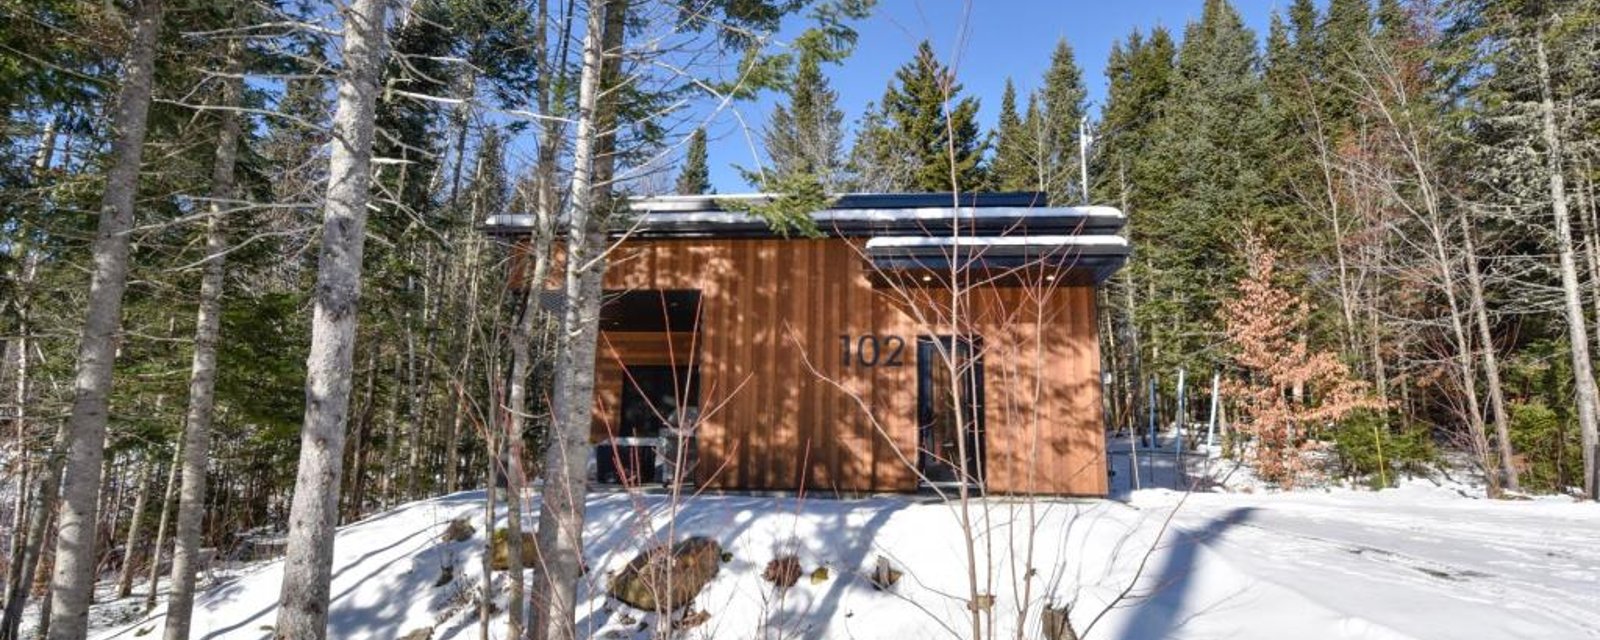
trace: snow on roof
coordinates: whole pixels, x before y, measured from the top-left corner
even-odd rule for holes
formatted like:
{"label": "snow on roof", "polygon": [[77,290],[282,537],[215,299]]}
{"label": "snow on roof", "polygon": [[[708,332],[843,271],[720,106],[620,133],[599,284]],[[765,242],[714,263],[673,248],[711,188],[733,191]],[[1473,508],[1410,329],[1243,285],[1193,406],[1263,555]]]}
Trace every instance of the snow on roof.
{"label": "snow on roof", "polygon": [[902,236],[876,237],[867,241],[866,250],[876,249],[943,247],[957,246],[988,247],[1019,247],[1040,248],[1061,247],[1128,248],[1128,241],[1120,236],[1108,235],[1070,236],[1060,235],[1016,235],[1012,236]]}
{"label": "snow on roof", "polygon": [[[1043,195],[1031,193],[981,193],[956,196],[949,194],[846,194],[837,197],[829,208],[810,214],[824,232],[852,235],[874,235],[897,230],[912,231],[959,221],[984,227],[991,235],[1013,226],[1038,226],[1069,233],[1109,233],[1121,228],[1127,219],[1117,208],[1102,206],[1042,206]],[[767,232],[768,222],[745,211],[728,209],[733,202],[756,203],[773,198],[768,194],[737,194],[712,196],[665,196],[630,200],[629,215],[623,219],[627,232],[649,235],[687,235],[756,234]],[[492,230],[508,231],[533,227],[535,217],[527,214],[494,215],[485,220],[485,226]]]}

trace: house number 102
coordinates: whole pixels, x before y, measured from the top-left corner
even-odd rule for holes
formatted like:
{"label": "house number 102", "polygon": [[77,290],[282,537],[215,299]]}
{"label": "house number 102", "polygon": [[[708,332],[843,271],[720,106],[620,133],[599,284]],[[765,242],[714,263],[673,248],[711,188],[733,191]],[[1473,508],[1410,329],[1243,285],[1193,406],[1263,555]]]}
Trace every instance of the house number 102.
{"label": "house number 102", "polygon": [[839,335],[841,347],[841,361],[844,366],[877,367],[877,366],[898,367],[903,366],[903,354],[906,342],[899,336],[864,335],[857,337]]}

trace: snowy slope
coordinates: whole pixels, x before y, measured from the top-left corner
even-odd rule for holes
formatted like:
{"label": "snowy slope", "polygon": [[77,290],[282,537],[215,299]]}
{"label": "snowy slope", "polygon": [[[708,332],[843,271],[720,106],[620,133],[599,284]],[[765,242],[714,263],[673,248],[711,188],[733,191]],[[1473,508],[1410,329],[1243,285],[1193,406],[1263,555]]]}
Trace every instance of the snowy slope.
{"label": "snowy slope", "polygon": [[[978,581],[997,598],[988,613],[1004,638],[1016,627],[1026,566],[1038,571],[1028,590],[1027,635],[1036,637],[1039,607],[1073,601],[1072,620],[1081,633],[1097,617],[1089,638],[1553,638],[1600,637],[1600,550],[1592,542],[1600,526],[1600,507],[1563,501],[1489,502],[1430,488],[1411,487],[1377,493],[1192,494],[1155,490],[1135,492],[1130,505],[1111,501],[1039,501],[988,500],[973,511],[976,551],[989,569]],[[580,628],[598,637],[649,637],[637,629],[654,618],[607,602],[600,594],[607,572],[622,567],[647,541],[703,534],[719,540],[735,556],[695,603],[713,617],[686,637],[895,638],[958,637],[968,632],[964,541],[953,506],[910,496],[852,500],[734,497],[694,497],[672,518],[666,497],[604,494],[589,501],[589,595],[580,610]],[[417,502],[342,529],[336,545],[331,638],[393,638],[420,628],[436,627],[433,638],[477,638],[477,622],[460,589],[477,585],[483,494],[469,492]],[[274,561],[226,580],[200,598],[195,638],[269,638],[282,567]],[[786,552],[797,552],[808,574],[818,563],[830,566],[830,579],[779,593],[759,578],[767,560]],[[881,554],[907,573],[892,593],[876,591],[865,577]],[[472,517],[480,537],[451,545],[437,541],[446,522],[457,516]],[[101,638],[131,638],[159,626],[159,608],[152,619],[102,633]],[[454,582],[434,588],[443,564],[456,566]],[[1117,600],[1144,562],[1144,571],[1127,597]],[[1026,562],[1031,529],[1034,559]],[[1172,524],[1154,545],[1170,513]]]}

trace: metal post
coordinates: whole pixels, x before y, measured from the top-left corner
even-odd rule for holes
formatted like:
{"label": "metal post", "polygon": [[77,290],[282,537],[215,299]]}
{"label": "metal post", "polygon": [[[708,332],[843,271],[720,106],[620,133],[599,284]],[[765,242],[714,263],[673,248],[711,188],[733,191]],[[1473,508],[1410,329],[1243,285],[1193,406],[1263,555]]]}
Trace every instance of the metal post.
{"label": "metal post", "polygon": [[1214,372],[1211,399],[1210,413],[1208,421],[1208,429],[1206,443],[1208,449],[1214,446],[1214,437],[1217,424],[1220,393],[1220,372]]}
{"label": "metal post", "polygon": [[1186,370],[1180,367],[1176,392],[1177,396],[1177,409],[1175,417],[1175,427],[1176,435],[1174,455],[1174,460],[1180,484],[1186,486],[1187,470],[1184,464],[1184,433],[1186,418],[1186,401],[1185,392]]}
{"label": "metal post", "polygon": [[[1158,447],[1156,427],[1157,418],[1156,413],[1157,376],[1153,375],[1150,380],[1149,387],[1149,410],[1148,420],[1149,446],[1152,451],[1152,455],[1147,457],[1147,464],[1154,452]],[[1152,475],[1150,476],[1154,481],[1153,470],[1153,466],[1151,469]]]}
{"label": "metal post", "polygon": [[1082,204],[1089,205],[1090,199],[1088,179],[1087,160],[1088,149],[1091,141],[1087,125],[1087,115],[1080,117],[1079,129],[1080,139],[1080,182],[1082,193]]}

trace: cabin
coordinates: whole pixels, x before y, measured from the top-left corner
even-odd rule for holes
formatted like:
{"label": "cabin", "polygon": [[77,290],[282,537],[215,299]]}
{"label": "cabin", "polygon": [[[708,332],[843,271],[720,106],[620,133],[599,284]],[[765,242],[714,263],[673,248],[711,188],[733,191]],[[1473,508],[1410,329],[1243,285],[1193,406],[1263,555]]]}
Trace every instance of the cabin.
{"label": "cabin", "polygon": [[[1045,206],[1037,193],[845,194],[812,215],[818,234],[784,234],[745,210],[768,196],[683,196],[636,199],[614,227],[600,328],[592,437],[598,481],[631,484],[683,482],[714,490],[790,491],[825,495],[920,491],[965,483],[988,494],[1102,496],[1107,490],[1096,288],[1125,263],[1131,247],[1117,234],[1126,218],[1114,208]],[[509,239],[528,232],[531,216],[509,215],[488,219],[488,229]],[[559,292],[544,297],[558,307]]]}

